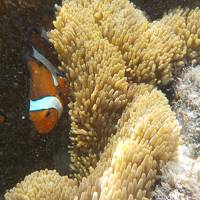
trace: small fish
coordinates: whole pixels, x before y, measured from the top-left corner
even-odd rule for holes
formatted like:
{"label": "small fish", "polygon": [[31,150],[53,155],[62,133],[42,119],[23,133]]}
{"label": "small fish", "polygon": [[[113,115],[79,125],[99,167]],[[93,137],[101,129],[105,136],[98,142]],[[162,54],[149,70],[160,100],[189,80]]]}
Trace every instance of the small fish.
{"label": "small fish", "polygon": [[66,101],[68,94],[68,89],[66,80],[63,75],[55,66],[59,65],[55,51],[46,36],[46,32],[44,30],[40,31],[34,28],[31,33],[31,49],[25,57],[25,60],[29,70],[30,76],[30,90],[29,94],[30,98],[29,117],[38,132],[42,134],[48,133],[56,126],[57,122],[61,115],[63,110],[63,106],[67,103]]}
{"label": "small fish", "polygon": [[5,122],[5,118],[4,115],[0,114],[0,125],[4,123]]}
{"label": "small fish", "polygon": [[4,124],[7,120],[7,116],[6,116],[4,111],[1,109],[0,110],[0,125]]}

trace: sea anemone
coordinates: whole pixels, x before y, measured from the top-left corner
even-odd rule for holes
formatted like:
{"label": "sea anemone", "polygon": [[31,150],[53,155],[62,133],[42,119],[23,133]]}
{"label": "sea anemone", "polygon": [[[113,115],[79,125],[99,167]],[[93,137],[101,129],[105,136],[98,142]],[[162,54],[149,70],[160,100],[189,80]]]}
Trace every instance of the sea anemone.
{"label": "sea anemone", "polygon": [[[61,63],[61,67],[69,81],[71,90],[69,107],[70,111],[71,125],[70,137],[71,141],[70,149],[71,161],[71,167],[74,171],[73,178],[62,177],[54,171],[47,170],[33,173],[5,195],[7,200],[36,199],[104,199],[144,199],[151,198],[151,193],[155,182],[156,176],[167,161],[176,159],[180,128],[174,113],[171,110],[167,100],[163,93],[156,89],[156,85],[165,85],[169,83],[178,69],[182,69],[185,59],[198,61],[199,49],[199,23],[197,19],[200,13],[199,9],[187,10],[178,9],[168,14],[158,21],[150,22],[143,13],[127,0],[112,0],[98,1],[77,0],[71,1],[66,0],[58,9],[56,21],[54,21],[55,28],[48,35],[58,53]],[[42,187],[41,192],[37,191]]]}

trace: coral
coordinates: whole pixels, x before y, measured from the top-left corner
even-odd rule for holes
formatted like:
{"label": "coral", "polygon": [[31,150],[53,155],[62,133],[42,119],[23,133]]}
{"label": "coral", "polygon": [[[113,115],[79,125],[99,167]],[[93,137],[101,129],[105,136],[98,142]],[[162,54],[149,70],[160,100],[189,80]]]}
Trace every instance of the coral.
{"label": "coral", "polygon": [[[84,13],[84,17],[81,21],[87,24],[87,23],[93,19],[93,27],[98,28],[100,35],[112,44],[118,47],[125,62],[126,70],[126,75],[129,82],[143,82],[153,84],[160,84],[165,85],[171,81],[173,73],[184,67],[184,59],[187,58],[194,63],[198,61],[199,50],[199,28],[198,17],[200,14],[199,8],[191,10],[187,9],[177,9],[165,16],[160,20],[152,22],[149,22],[144,13],[139,10],[131,3],[125,0],[109,1],[93,1],[91,2],[86,0],[84,1],[66,1],[63,7],[66,5],[71,8],[66,15],[66,10],[61,9],[60,16],[56,23],[59,30],[61,21],[60,18],[62,18],[62,26],[73,21],[71,18],[66,18],[74,7],[79,7]],[[90,12],[90,18],[86,13]],[[94,30],[90,34],[97,33]]]}
{"label": "coral", "polygon": [[45,199],[52,200],[59,199],[59,200],[63,199],[68,199],[68,192],[73,193],[76,188],[75,185],[76,185],[76,181],[71,180],[67,177],[65,176],[61,177],[55,170],[40,170],[42,171],[37,171],[25,177],[24,181],[21,181],[23,182],[17,184],[15,188],[14,187],[11,191],[4,196],[8,200],[25,200],[30,199],[28,200],[39,199]]}
{"label": "coral", "polygon": [[137,9],[130,3],[114,15],[110,16],[110,18],[106,20],[102,23],[102,28],[103,36],[107,38],[111,43],[117,46],[121,52],[124,59],[126,63],[126,75],[130,82],[144,82],[152,84],[167,84],[172,78],[173,66],[183,64],[179,61],[183,59],[185,53],[183,50],[184,46],[184,42],[180,38],[180,37],[173,32],[171,26],[164,25],[162,21],[158,21],[150,23],[141,11]]}
{"label": "coral", "polygon": [[73,167],[80,172],[81,176],[88,175],[87,169],[91,166],[94,167],[98,159],[100,153],[106,145],[109,136],[116,131],[115,125],[126,105],[127,101],[126,94],[128,86],[125,76],[125,69],[124,62],[120,53],[117,48],[104,39],[102,37],[98,27],[95,23],[90,10],[86,8],[84,9],[80,6],[75,6],[73,1],[68,4],[63,5],[60,11],[60,16],[54,24],[56,28],[53,32],[52,30],[49,35],[59,54],[63,62],[62,69],[66,72],[69,79],[72,92],[71,97],[71,103],[69,104],[71,120],[72,119],[70,136],[72,143],[71,152],[71,159],[73,163]]}
{"label": "coral", "polygon": [[[103,149],[110,135],[116,131],[115,125],[127,103],[127,99],[126,95],[128,86],[125,76],[125,68],[134,80],[133,76],[138,78],[134,82],[145,82],[154,83],[159,82],[166,83],[171,77],[171,70],[167,66],[172,66],[160,61],[156,64],[151,59],[151,55],[154,54],[152,59],[161,57],[168,60],[167,63],[183,57],[173,52],[181,48],[182,43],[177,42],[179,37],[174,34],[168,26],[161,29],[159,23],[148,28],[149,23],[142,13],[127,1],[100,1],[102,2],[95,1],[90,4],[83,0],[82,4],[75,1],[67,1],[59,10],[58,18],[54,23],[56,29],[52,30],[49,34],[50,39],[58,52],[62,65],[63,70],[66,72],[71,84],[72,93],[71,97],[72,101],[69,105],[72,122],[70,135],[72,143],[70,152],[71,154],[72,168],[76,171],[78,170],[81,176],[88,175],[88,170],[89,166],[95,166],[100,153]],[[135,62],[133,56],[129,57],[127,51],[137,51],[138,56],[135,60],[141,60],[142,66]],[[153,32],[157,35],[151,38],[152,46],[148,36]],[[138,39],[142,32],[145,32],[144,36],[144,40]],[[130,61],[134,67],[132,71],[128,69]],[[147,54],[145,55],[138,49],[145,49]],[[157,45],[153,54],[152,47],[156,43]],[[117,23],[120,17],[121,23]],[[159,41],[162,35],[164,39]],[[150,66],[150,69],[145,63]],[[144,59],[148,60],[146,63]],[[125,58],[129,58],[129,61]]]}
{"label": "coral", "polygon": [[200,65],[197,65],[197,66],[189,68],[189,70],[188,70],[184,70],[187,72],[188,71],[188,74],[187,73],[186,77],[188,76],[189,80],[195,84],[197,88],[200,88],[200,76],[199,78],[200,72]]}
{"label": "coral", "polygon": [[162,176],[158,176],[158,182],[161,182],[161,184],[157,185],[155,190],[153,193],[154,198],[159,200],[168,199],[178,200],[181,199],[189,199],[193,200],[200,199],[200,158],[196,159],[193,159],[187,156],[186,155],[187,148],[183,145],[181,145],[178,150],[179,159],[175,161],[171,161],[161,168]]}
{"label": "coral", "polygon": [[[178,138],[179,128],[175,119],[175,115],[171,112],[166,99],[158,90],[147,91],[151,89],[145,86],[146,90],[142,89],[144,93],[139,90],[135,93],[136,95],[131,104],[128,104],[126,109],[119,121],[117,126],[118,130],[116,134],[110,140],[107,146],[102,154],[95,170],[85,179],[83,181],[80,185],[80,187],[91,188],[92,186],[92,191],[98,192],[97,199],[104,199],[107,197],[110,199],[139,199],[148,198],[153,185],[156,173],[159,168],[160,161],[163,160],[164,162],[176,155],[175,154],[179,139]],[[86,199],[93,199],[88,192]],[[95,183],[97,179],[101,183]],[[96,186],[98,189],[93,190]]]}
{"label": "coral", "polygon": [[[144,82],[152,84],[159,84],[166,85],[172,78],[172,74],[181,69],[184,65],[185,57],[190,62],[195,63],[199,62],[200,32],[200,25],[198,20],[200,15],[199,7],[191,10],[187,9],[175,9],[161,19],[150,23],[141,11],[135,8],[133,4],[118,0],[118,3],[122,8],[116,12],[104,12],[109,7],[117,7],[113,1],[103,1],[106,6],[101,6],[94,10],[94,16],[98,15],[99,19],[95,22],[100,26],[103,36],[105,37],[113,44],[118,47],[121,52],[126,64],[126,75],[131,82]],[[106,13],[106,17],[104,17],[104,13]]]}
{"label": "coral", "polygon": [[[84,12],[84,17],[81,21],[87,24],[87,23],[93,19],[93,25],[91,26],[98,28],[99,32],[103,38],[105,38],[112,44],[118,47],[122,55],[123,60],[125,61],[126,71],[126,75],[129,82],[135,82],[139,83],[143,82],[153,84],[161,84],[166,85],[172,78],[172,74],[175,68],[183,66],[183,61],[186,51],[185,42],[179,38],[181,37],[175,33],[170,25],[166,25],[161,21],[150,23],[143,13],[139,10],[131,3],[126,0],[108,1],[110,0],[100,1],[93,1],[90,3],[87,0],[83,1],[64,1],[67,2],[63,5],[56,22],[56,28],[62,33],[61,27],[68,23],[70,27],[71,22],[81,18],[74,19],[68,18],[68,16],[72,10],[78,7]],[[63,9],[63,7],[67,7],[71,9]],[[87,16],[88,12],[90,12],[90,17]],[[92,35],[96,33],[93,29]],[[58,45],[62,45],[62,40]],[[79,31],[82,29],[78,26]],[[82,41],[85,39],[83,36]]]}
{"label": "coral", "polygon": [[154,85],[157,84],[165,85],[172,80],[172,74],[175,68],[179,68],[183,63],[179,61],[183,60],[184,55],[184,51],[181,50],[184,48],[184,43],[180,39],[180,37],[175,34],[170,26],[163,25],[162,21],[158,21],[151,23],[151,26],[138,38],[138,42],[132,47],[130,57],[130,61],[126,70],[128,78],[133,82],[144,82],[149,83]]}
{"label": "coral", "polygon": [[173,102],[173,110],[177,113],[177,117],[183,128],[181,132],[181,136],[185,144],[188,148],[187,156],[188,155],[189,155],[193,157],[197,157],[200,156],[200,128],[199,130],[200,124],[199,114],[200,112],[200,78],[199,80],[200,72],[200,66],[198,65],[194,67],[188,67],[190,68],[184,70],[180,77],[176,82],[176,84],[174,88],[175,90],[176,98]]}
{"label": "coral", "polygon": [[[22,189],[25,196],[31,191],[37,191],[41,184],[45,189],[45,195],[48,191],[50,183],[49,182],[49,177],[53,180],[55,176],[58,182],[53,182],[56,186],[59,181],[59,184],[56,188],[52,187],[52,191],[57,199],[106,199],[146,199],[150,197],[151,191],[155,181],[156,174],[163,163],[176,157],[176,150],[179,143],[179,133],[180,129],[177,122],[174,114],[171,110],[167,100],[161,92],[147,85],[142,85],[138,86],[135,86],[131,89],[135,94],[132,102],[128,104],[117,125],[117,133],[111,137],[100,158],[96,168],[94,169],[90,167],[90,175],[82,179],[78,188],[77,186],[77,182],[65,177],[61,178],[54,174],[49,171],[50,175],[46,175],[48,171],[42,172],[36,172],[29,176],[20,184],[15,188],[6,194],[6,198],[14,199],[15,195],[21,194]],[[47,176],[46,181],[42,179],[44,177],[39,175],[39,173],[43,173]],[[37,199],[35,195],[29,196],[30,200]],[[49,192],[49,196],[43,196],[47,199],[51,199],[51,192]],[[57,192],[60,186],[60,191],[58,194]],[[37,182],[40,184],[32,184]],[[40,176],[42,180],[39,181]]]}
{"label": "coral", "polygon": [[176,34],[180,36],[181,40],[185,43],[186,51],[186,58],[188,58],[188,62],[197,63],[200,61],[199,58],[200,53],[199,49],[200,45],[200,25],[199,20],[200,14],[200,10],[197,6],[197,8],[191,10],[187,9],[179,9],[181,8],[176,9],[169,14],[163,17],[161,20],[164,24],[170,25],[175,33]]}

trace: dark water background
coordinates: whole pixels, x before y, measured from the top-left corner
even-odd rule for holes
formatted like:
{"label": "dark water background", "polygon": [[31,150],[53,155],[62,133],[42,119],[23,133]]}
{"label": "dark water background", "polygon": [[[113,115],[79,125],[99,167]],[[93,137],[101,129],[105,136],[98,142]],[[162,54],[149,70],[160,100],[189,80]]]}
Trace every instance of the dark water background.
{"label": "dark water background", "polygon": [[[6,189],[12,188],[15,184],[23,179],[27,175],[36,170],[48,168],[49,169],[55,169],[61,174],[67,174],[67,164],[68,160],[67,149],[69,126],[66,110],[56,129],[50,134],[46,136],[40,136],[34,131],[31,124],[28,119],[28,101],[29,79],[28,71],[22,60],[22,56],[26,49],[27,45],[28,31],[31,27],[42,26],[51,27],[51,23],[54,18],[53,11],[53,6],[55,2],[60,6],[61,0],[37,0],[33,1],[27,0],[22,1],[18,0],[0,0],[0,113],[6,114],[6,121],[0,125],[0,199],[2,199]],[[200,0],[137,0],[133,1],[136,5],[147,13],[152,19],[156,19],[162,16],[165,11],[180,6],[187,7],[200,6]]]}

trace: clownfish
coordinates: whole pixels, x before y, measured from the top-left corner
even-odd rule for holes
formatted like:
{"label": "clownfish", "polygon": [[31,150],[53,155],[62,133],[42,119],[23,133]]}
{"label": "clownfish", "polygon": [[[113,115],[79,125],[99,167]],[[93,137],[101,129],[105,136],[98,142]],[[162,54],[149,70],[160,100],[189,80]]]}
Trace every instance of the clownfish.
{"label": "clownfish", "polygon": [[5,121],[5,119],[4,115],[0,114],[0,124],[3,124]]}
{"label": "clownfish", "polygon": [[63,110],[63,106],[67,103],[68,89],[66,80],[63,74],[54,66],[58,66],[59,64],[56,53],[45,34],[46,32],[42,29],[41,31],[34,28],[31,32],[31,43],[30,50],[24,58],[28,68],[30,76],[29,107],[29,118],[32,122],[35,128],[39,133],[43,134],[48,133],[56,126],[57,122],[61,115]]}

